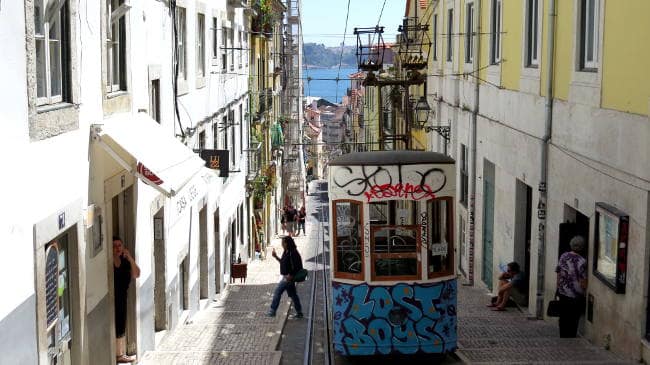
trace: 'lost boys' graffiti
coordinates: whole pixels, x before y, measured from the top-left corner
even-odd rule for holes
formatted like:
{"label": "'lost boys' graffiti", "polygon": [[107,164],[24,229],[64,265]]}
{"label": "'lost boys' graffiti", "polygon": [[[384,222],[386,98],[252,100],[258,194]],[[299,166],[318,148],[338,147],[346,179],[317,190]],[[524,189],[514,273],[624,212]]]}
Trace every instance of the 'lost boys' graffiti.
{"label": "'lost boys' graffiti", "polygon": [[370,286],[366,284],[355,285],[333,282],[334,336],[334,347],[337,352],[345,356],[354,355],[376,355],[396,353],[406,354],[423,353],[443,353],[455,350],[457,337],[456,296],[456,280],[450,280],[445,282],[407,285],[403,284],[392,286]]}
{"label": "'lost boys' graffiti", "polygon": [[[453,165],[436,167],[429,165],[391,165],[387,166],[332,166],[332,184],[329,189],[334,199],[350,198],[359,200],[363,199],[367,202],[398,199],[419,201],[433,199],[439,196],[446,196],[453,195],[453,185],[449,183],[454,177]],[[452,191],[444,191],[445,188]]]}

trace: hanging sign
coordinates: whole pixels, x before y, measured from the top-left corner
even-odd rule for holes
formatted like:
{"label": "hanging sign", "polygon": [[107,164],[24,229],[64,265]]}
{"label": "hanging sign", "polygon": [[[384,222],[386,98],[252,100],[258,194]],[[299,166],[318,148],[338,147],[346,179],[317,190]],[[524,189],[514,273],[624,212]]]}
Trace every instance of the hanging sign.
{"label": "hanging sign", "polygon": [[57,323],[59,309],[58,296],[58,289],[59,285],[58,278],[59,267],[58,258],[58,247],[56,243],[52,243],[46,250],[45,259],[45,294],[46,316],[47,329],[49,329]]}
{"label": "hanging sign", "polygon": [[205,149],[200,152],[200,157],[206,161],[206,167],[215,170],[219,170],[220,172],[219,177],[229,177],[229,150],[223,150]]}

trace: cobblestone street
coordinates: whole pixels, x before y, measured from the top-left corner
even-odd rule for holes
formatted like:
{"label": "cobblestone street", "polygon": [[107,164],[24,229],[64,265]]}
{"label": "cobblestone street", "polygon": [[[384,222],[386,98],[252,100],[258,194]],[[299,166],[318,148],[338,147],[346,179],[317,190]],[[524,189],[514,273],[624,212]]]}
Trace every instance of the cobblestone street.
{"label": "cobblestone street", "polygon": [[[289,301],[285,294],[275,318],[270,318],[266,316],[279,275],[279,264],[271,258],[269,250],[266,260],[255,260],[249,263],[246,283],[233,283],[229,285],[218,300],[210,304],[185,323],[180,325],[165,337],[156,351],[146,352],[140,364],[253,364],[268,365],[280,363],[281,353],[277,349],[289,307]],[[274,240],[274,247],[280,247],[279,240]]]}
{"label": "cobblestone street", "polygon": [[569,339],[559,339],[559,332],[556,322],[550,321],[529,320],[527,315],[516,308],[509,307],[506,312],[495,312],[484,306],[491,300],[486,290],[459,285],[458,314],[459,349],[457,354],[465,363],[474,364],[631,364],[610,352],[593,345],[583,338]]}

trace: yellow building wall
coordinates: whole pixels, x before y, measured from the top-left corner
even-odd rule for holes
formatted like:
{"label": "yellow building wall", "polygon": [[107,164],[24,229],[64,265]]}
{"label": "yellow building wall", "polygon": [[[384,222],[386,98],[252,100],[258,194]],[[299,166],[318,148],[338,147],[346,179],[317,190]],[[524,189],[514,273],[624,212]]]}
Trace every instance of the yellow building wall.
{"label": "yellow building wall", "polygon": [[[568,100],[569,88],[572,73],[575,67],[575,56],[573,53],[573,49],[575,41],[576,29],[573,29],[575,23],[574,2],[556,0],[556,8],[555,53],[554,78],[553,88],[555,98],[563,100]],[[541,95],[546,96],[547,69],[548,29],[549,12],[550,0],[546,0],[544,6],[542,29],[542,50],[540,68],[541,66]]]}
{"label": "yellow building wall", "polygon": [[650,22],[648,17],[650,13],[650,0],[627,0],[615,2],[606,1],[604,15],[604,29],[602,73],[602,107],[631,113],[649,115],[650,81],[649,63],[650,57],[650,42],[648,38],[650,34]]}
{"label": "yellow building wall", "polygon": [[523,29],[523,9],[525,2],[521,0],[502,0],[502,25],[501,74],[502,86],[507,89],[514,90],[519,90],[519,85],[521,74],[523,46],[522,41]]}
{"label": "yellow building wall", "polygon": [[483,0],[481,1],[480,32],[479,52],[480,56],[479,71],[479,78],[482,80],[487,80],[487,65],[489,65],[490,45],[490,37],[489,33],[490,29],[490,23],[491,1]]}

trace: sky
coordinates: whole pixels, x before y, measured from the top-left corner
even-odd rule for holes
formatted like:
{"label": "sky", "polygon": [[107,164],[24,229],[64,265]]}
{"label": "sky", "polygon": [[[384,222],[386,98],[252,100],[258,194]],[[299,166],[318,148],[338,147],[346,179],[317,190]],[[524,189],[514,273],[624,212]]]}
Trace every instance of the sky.
{"label": "sky", "polygon": [[[313,42],[325,44],[327,46],[340,46],[342,41],[346,23],[346,16],[348,0],[302,0],[302,15],[303,37],[305,43]],[[380,25],[384,26],[384,42],[394,42],[398,27],[401,23],[404,16],[406,0],[350,0],[350,9],[345,42],[345,46],[356,46],[356,37],[353,33],[355,27],[372,27],[376,25],[384,2],[385,6],[381,18]]]}

